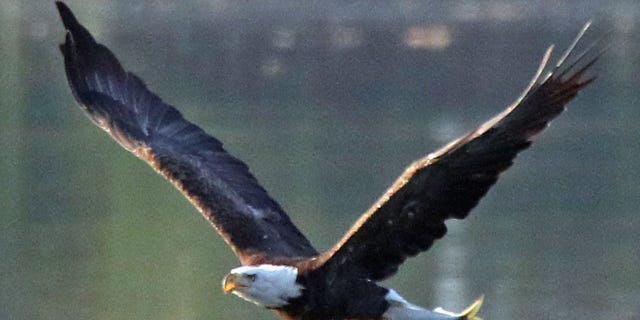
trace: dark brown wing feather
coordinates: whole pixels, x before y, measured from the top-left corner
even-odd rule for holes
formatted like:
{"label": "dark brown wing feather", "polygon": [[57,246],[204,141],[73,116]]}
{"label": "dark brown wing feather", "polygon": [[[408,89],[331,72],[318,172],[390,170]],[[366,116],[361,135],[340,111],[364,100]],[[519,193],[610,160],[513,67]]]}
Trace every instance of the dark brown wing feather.
{"label": "dark brown wing feather", "polygon": [[[445,220],[452,218],[460,219],[465,218],[498,178],[500,173],[509,168],[517,154],[529,146],[533,137],[546,127],[548,123],[565,109],[565,105],[576,96],[579,91],[594,79],[583,79],[584,72],[594,63],[597,58],[584,63],[584,55],[579,56],[576,63],[566,66],[564,61],[586,29],[588,23],[574,43],[559,61],[557,67],[542,78],[542,73],[550,55],[552,47],[548,49],[536,75],[520,99],[493,119],[441,149],[413,163],[405,171],[376,203],[363,215],[336,246],[316,260],[316,267],[355,273],[360,277],[376,280],[381,280],[394,274],[401,263],[406,259],[428,249],[436,239],[443,237],[446,232]],[[579,70],[575,65],[583,65]]]}
{"label": "dark brown wing feather", "polygon": [[220,142],[207,134],[200,128],[184,119],[181,113],[148,90],[143,82],[135,75],[125,71],[112,53],[104,46],[95,42],[92,36],[76,19],[68,7],[61,2],[56,2],[67,33],[65,41],[60,47],[63,55],[68,82],[76,99],[93,122],[106,131],[125,148],[146,162],[169,180],[194,204],[230,245],[243,263],[250,263],[256,259],[268,257],[305,257],[317,254],[306,238],[301,234],[278,204],[271,198],[250,173],[246,165],[226,152]]}

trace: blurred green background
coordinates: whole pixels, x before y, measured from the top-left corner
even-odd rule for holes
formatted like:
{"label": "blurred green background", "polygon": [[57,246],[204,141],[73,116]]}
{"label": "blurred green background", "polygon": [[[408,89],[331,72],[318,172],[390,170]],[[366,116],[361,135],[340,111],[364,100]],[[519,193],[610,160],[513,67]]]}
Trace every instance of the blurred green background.
{"label": "blurred green background", "polygon": [[[466,221],[449,223],[450,233],[428,252],[408,261],[388,284],[415,304],[459,310],[484,292],[486,304],[480,314],[486,319],[640,319],[640,214],[638,102],[640,4],[635,1],[408,1],[235,1],[227,0],[165,1],[75,1],[67,2],[83,24],[167,102],[179,107],[187,117],[221,140],[230,152],[242,159],[320,251],[329,248],[411,162],[499,112],[519,95],[531,78],[546,47],[555,42],[560,50],[568,45],[584,22],[594,18],[594,27],[585,38],[588,43],[612,29],[612,47],[593,69],[599,77],[507,172]],[[52,1],[3,0],[0,6],[0,182],[0,319],[276,319],[272,313],[221,293],[220,280],[238,262],[222,240],[181,195],[143,163],[124,151],[84,117],[69,92],[57,46],[65,35]]]}

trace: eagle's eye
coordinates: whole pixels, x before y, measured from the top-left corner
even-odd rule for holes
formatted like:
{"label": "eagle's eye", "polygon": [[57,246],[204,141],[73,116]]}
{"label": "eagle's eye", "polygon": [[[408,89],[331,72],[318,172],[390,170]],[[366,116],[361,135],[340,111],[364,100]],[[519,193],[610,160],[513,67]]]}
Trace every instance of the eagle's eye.
{"label": "eagle's eye", "polygon": [[247,274],[248,279],[249,279],[253,282],[255,281],[256,275],[257,274]]}

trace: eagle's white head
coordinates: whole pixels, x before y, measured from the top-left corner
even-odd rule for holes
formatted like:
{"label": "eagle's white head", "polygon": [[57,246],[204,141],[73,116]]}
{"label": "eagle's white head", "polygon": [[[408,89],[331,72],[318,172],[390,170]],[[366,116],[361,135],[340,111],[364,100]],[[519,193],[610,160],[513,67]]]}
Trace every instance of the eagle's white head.
{"label": "eagle's white head", "polygon": [[291,266],[287,266],[263,264],[256,266],[244,266],[233,269],[223,280],[223,290],[226,294],[230,292],[246,300],[265,307],[272,308],[281,307],[287,305],[289,300],[298,297],[302,294],[303,287],[296,282],[298,272],[297,268]]}

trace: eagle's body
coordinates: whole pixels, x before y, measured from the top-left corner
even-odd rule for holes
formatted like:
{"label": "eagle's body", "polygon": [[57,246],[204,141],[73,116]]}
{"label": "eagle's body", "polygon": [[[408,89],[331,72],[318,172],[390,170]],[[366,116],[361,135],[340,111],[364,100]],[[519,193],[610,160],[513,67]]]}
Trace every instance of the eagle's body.
{"label": "eagle's body", "polygon": [[[389,305],[385,298],[389,290],[379,286],[374,282],[363,279],[336,276],[330,279],[325,275],[332,274],[320,269],[300,268],[296,282],[305,288],[311,288],[298,297],[292,297],[287,305],[282,306],[279,314],[284,317],[294,319],[337,319],[352,318],[354,314],[362,318],[377,318],[386,311]],[[348,295],[343,294],[348,291]]]}
{"label": "eagle's body", "polygon": [[405,320],[475,319],[481,299],[459,315],[439,309],[432,311],[411,304],[393,290],[379,286],[379,282],[393,275],[405,259],[426,250],[447,232],[445,221],[452,218],[463,219],[497,180],[500,173],[510,167],[515,156],[530,145],[534,136],[545,128],[593,78],[583,79],[584,73],[598,57],[586,58],[592,50],[579,55],[571,63],[566,62],[586,27],[551,71],[543,74],[551,52],[549,47],[531,84],[513,105],[481,126],[435,152],[413,162],[334,247],[323,253],[317,252],[282,209],[257,182],[245,164],[225,151],[221,142],[184,118],[177,109],[165,103],[147,88],[137,76],[124,70],[112,52],[94,40],[65,4],[56,2],[67,33],[65,41],[61,46],[67,77],[74,96],[92,121],[107,132],[126,149],[145,161],[177,187],[197,208],[232,248],[243,266],[232,270],[224,280],[223,289],[254,303],[274,310],[278,315],[288,319],[373,319]]}
{"label": "eagle's body", "polygon": [[393,290],[379,286],[375,282],[365,279],[347,276],[331,277],[332,273],[321,269],[298,265],[298,266],[268,265],[244,266],[233,269],[224,279],[223,288],[225,292],[232,292],[246,300],[272,309],[284,319],[349,319],[355,316],[359,319],[422,319],[426,320],[473,319],[482,302],[481,298],[459,315],[441,309],[433,311],[411,304]]}

